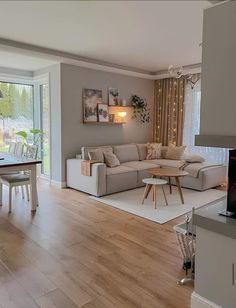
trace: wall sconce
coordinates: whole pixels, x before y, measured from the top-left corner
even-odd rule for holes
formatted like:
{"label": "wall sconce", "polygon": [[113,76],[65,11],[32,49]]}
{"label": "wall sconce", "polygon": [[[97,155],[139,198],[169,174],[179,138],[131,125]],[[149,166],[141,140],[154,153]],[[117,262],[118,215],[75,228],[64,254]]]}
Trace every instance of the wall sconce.
{"label": "wall sconce", "polygon": [[118,118],[119,116],[118,121],[121,122],[125,122],[125,118],[127,114],[124,110],[123,112],[118,112]]}

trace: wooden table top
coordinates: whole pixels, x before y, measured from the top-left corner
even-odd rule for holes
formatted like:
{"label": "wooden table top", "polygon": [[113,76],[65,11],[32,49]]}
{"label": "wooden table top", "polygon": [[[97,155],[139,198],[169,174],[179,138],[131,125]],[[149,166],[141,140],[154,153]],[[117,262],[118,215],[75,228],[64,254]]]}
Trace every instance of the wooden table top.
{"label": "wooden table top", "polygon": [[176,168],[153,168],[148,170],[149,173],[155,176],[159,176],[176,177],[180,177],[188,175],[188,172],[181,170],[180,170]]}

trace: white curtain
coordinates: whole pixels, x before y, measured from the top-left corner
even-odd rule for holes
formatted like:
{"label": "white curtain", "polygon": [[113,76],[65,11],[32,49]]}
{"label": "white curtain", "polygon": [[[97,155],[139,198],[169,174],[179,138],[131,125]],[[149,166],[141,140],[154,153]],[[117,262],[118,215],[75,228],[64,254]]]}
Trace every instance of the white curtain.
{"label": "white curtain", "polygon": [[201,81],[200,79],[192,90],[189,82],[186,86],[185,97],[184,105],[185,104],[184,126],[183,143],[185,145],[187,145],[188,149],[192,152],[200,155],[204,157],[208,162],[219,163],[226,165],[228,164],[228,150],[223,148],[203,147],[195,146],[194,143],[195,139],[195,135],[199,134],[200,124],[200,115],[201,93]]}

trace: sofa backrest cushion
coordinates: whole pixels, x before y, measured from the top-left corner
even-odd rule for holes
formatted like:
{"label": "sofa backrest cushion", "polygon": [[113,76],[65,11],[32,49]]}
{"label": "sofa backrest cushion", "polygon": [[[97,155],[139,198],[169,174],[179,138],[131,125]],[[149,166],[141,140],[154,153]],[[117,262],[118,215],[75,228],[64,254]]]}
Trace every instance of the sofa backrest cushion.
{"label": "sofa backrest cushion", "polygon": [[113,153],[113,148],[110,146],[99,146],[95,147],[82,147],[81,150],[82,155],[82,159],[87,160],[89,160],[89,157],[88,152],[91,151],[98,149],[100,149],[102,152],[107,151],[111,153]]}
{"label": "sofa backrest cushion", "polygon": [[166,158],[166,154],[168,149],[168,146],[162,146],[161,151],[161,157],[162,159]]}
{"label": "sofa backrest cushion", "polygon": [[114,146],[113,148],[114,152],[121,163],[127,162],[130,161],[139,161],[139,156],[138,149],[136,144],[126,144],[128,145],[124,145]]}
{"label": "sofa backrest cushion", "polygon": [[141,161],[146,159],[147,155],[147,144],[137,144],[137,147],[139,156],[139,160]]}

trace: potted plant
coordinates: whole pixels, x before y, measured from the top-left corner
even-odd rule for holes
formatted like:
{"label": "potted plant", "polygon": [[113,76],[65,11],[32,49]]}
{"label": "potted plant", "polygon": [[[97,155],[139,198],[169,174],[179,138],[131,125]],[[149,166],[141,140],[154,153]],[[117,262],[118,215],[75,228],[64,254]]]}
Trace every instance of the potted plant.
{"label": "potted plant", "polygon": [[23,130],[16,132],[16,135],[21,137],[26,145],[33,144],[31,145],[36,145],[38,146],[40,139],[43,134],[42,130],[38,129],[31,129],[28,134],[27,132]]}

